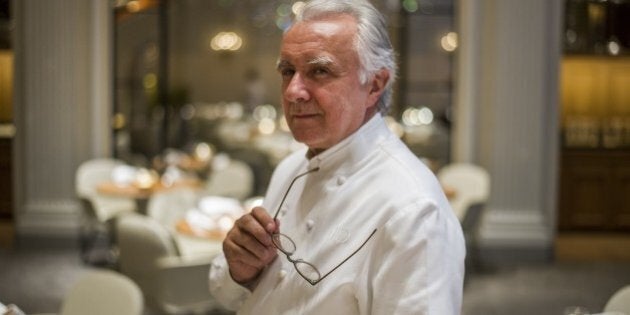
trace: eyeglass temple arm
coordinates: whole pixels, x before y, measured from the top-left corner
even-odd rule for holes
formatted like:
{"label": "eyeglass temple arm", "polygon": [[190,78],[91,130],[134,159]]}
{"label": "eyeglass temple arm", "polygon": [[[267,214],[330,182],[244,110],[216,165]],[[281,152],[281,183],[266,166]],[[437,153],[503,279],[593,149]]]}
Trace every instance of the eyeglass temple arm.
{"label": "eyeglass temple arm", "polygon": [[318,171],[320,169],[319,167],[315,167],[315,168],[307,170],[307,171],[298,175],[292,180],[283,197],[275,213],[274,217],[273,217],[275,222],[279,213],[280,209],[284,203],[285,200],[289,192],[296,181],[298,179],[310,173]]}
{"label": "eyeglass temple arm", "polygon": [[307,281],[314,285],[321,281],[330,274],[337,269],[352,257],[365,246],[367,242],[371,239],[374,234],[376,233],[377,229],[375,228],[365,241],[351,254],[335,267],[331,270],[322,276],[316,281],[312,281],[307,279]]}

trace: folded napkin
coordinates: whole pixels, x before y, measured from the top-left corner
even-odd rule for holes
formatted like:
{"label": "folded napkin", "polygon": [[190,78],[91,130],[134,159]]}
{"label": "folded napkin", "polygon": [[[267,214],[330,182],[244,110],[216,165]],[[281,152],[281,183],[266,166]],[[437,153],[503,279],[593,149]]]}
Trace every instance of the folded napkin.
{"label": "folded napkin", "polygon": [[189,209],[186,213],[185,219],[186,221],[192,229],[201,229],[209,231],[228,231],[232,226],[235,219],[243,213],[243,209],[240,203],[237,199],[217,196],[208,196],[202,198],[199,202],[197,208]]}

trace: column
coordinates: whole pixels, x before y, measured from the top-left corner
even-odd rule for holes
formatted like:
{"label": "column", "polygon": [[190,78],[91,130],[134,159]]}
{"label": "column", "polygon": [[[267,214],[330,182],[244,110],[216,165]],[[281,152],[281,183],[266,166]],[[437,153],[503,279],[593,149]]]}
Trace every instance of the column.
{"label": "column", "polygon": [[534,0],[530,1],[508,0],[469,1],[463,0],[459,4],[461,29],[462,45],[472,45],[460,48],[457,105],[455,115],[462,115],[455,120],[459,125],[456,130],[453,149],[456,160],[476,163],[488,169],[491,176],[491,194],[480,232],[482,247],[489,249],[522,249],[529,248],[549,252],[555,231],[556,193],[558,150],[558,81],[562,1]]}
{"label": "column", "polygon": [[16,134],[14,159],[16,166],[14,185],[16,189],[16,221],[18,234],[61,235],[75,235],[80,212],[79,204],[75,196],[74,177],[78,164],[94,155],[107,155],[107,106],[110,89],[108,69],[110,68],[107,31],[101,32],[96,30],[109,28],[109,9],[106,1],[63,0],[53,1],[24,0],[14,1],[16,30],[15,54],[16,58],[15,94],[14,99]]}

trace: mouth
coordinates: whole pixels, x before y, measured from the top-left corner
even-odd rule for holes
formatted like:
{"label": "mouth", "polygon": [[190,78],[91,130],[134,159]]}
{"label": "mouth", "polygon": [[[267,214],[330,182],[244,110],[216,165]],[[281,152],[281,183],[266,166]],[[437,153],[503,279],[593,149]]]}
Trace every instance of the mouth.
{"label": "mouth", "polygon": [[309,104],[303,102],[299,103],[291,103],[286,108],[288,112],[286,117],[294,121],[306,120],[310,120],[318,118],[323,116],[323,112],[319,108],[313,104]]}
{"label": "mouth", "polygon": [[294,114],[291,116],[295,119],[306,119],[313,118],[319,116],[319,114],[315,113],[300,113],[298,114]]}

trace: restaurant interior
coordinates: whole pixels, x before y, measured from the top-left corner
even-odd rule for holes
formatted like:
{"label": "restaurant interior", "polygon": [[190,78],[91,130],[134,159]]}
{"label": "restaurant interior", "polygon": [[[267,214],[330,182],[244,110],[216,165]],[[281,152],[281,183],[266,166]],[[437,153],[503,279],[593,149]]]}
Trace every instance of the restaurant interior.
{"label": "restaurant interior", "polygon": [[[0,0],[0,315],[15,307],[27,314],[86,314],[82,307],[103,308],[103,314],[233,314],[217,304],[208,291],[207,277],[212,258],[220,252],[222,239],[237,217],[261,203],[273,170],[283,158],[304,146],[292,138],[280,107],[280,79],[275,67],[282,34],[303,2],[292,0]],[[522,314],[630,314],[630,0],[370,0],[387,18],[399,70],[387,126],[437,175],[466,236],[467,259],[462,315]]]}

